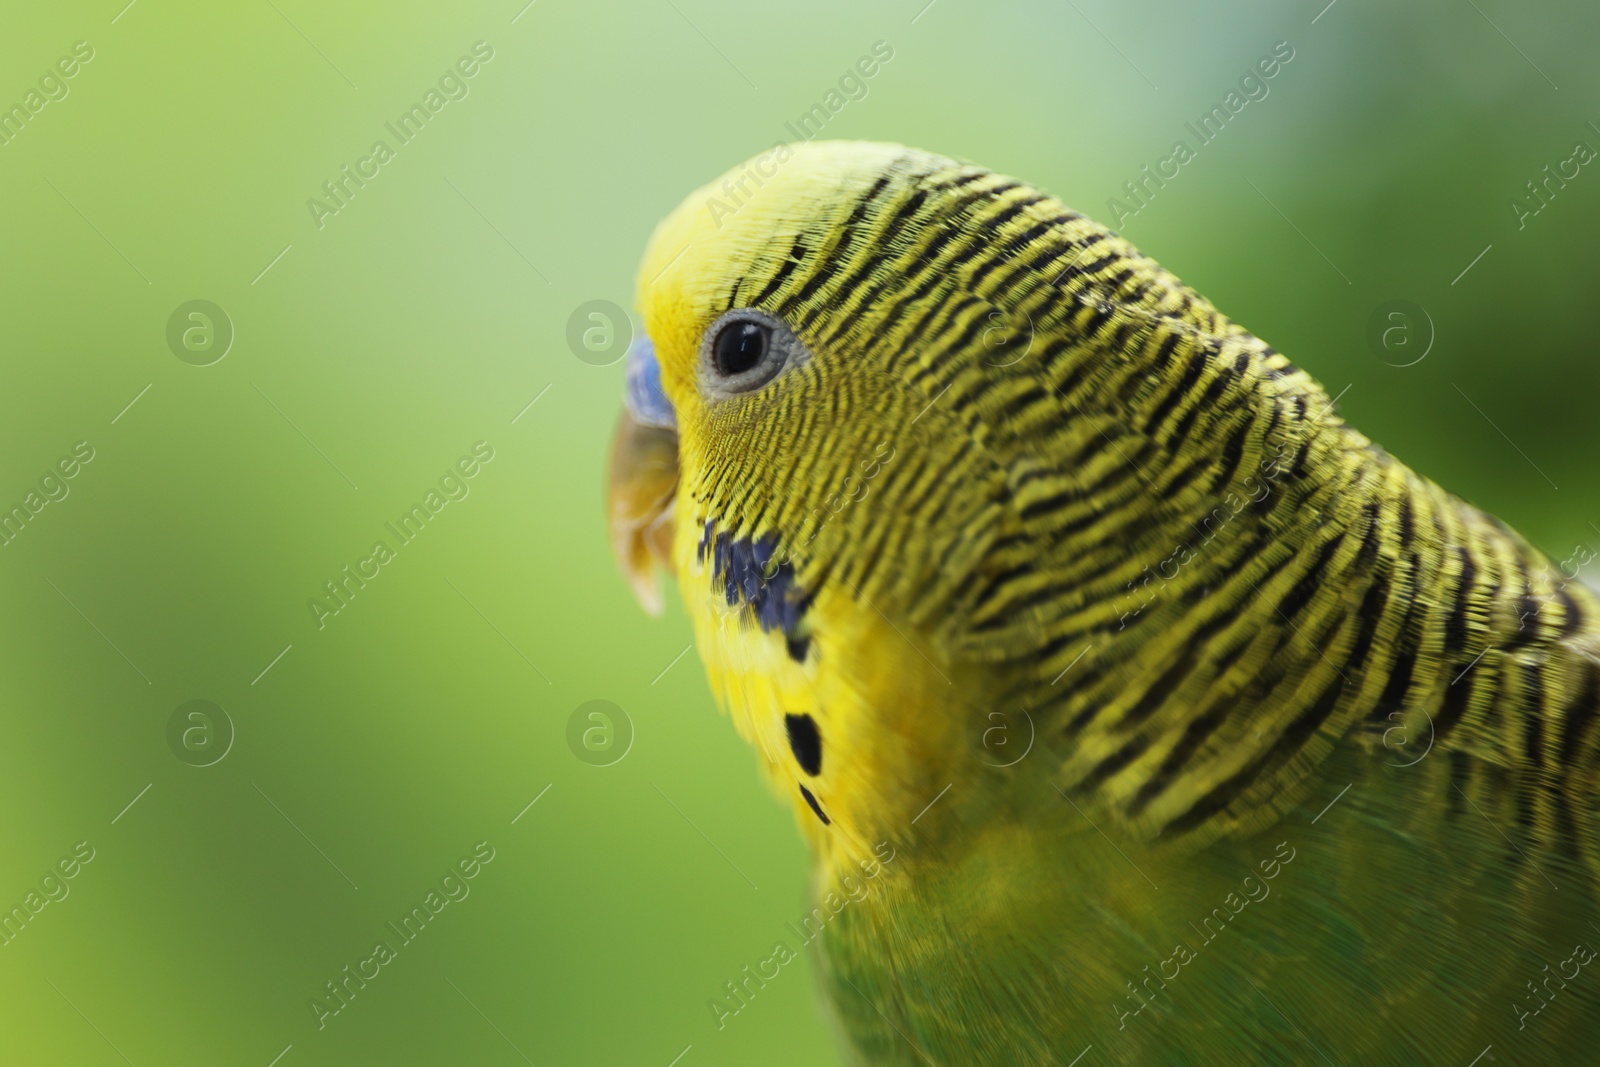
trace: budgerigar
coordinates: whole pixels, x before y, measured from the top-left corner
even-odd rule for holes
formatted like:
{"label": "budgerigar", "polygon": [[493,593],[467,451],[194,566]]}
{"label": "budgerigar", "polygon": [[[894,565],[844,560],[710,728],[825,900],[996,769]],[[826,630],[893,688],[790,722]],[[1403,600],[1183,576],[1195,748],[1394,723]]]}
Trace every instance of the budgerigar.
{"label": "budgerigar", "polygon": [[640,597],[653,604],[657,563],[676,576],[713,689],[797,818],[814,856],[818,971],[848,1062],[902,1065],[1535,1065],[1600,1063],[1600,828],[1600,601],[1577,575],[1593,551],[1549,558],[1504,524],[1424,479],[1343,422],[1317,382],[1114,233],[1030,185],[969,164],[888,143],[816,142],[776,148],[693,194],[655,232],[638,273],[644,334],[629,353],[627,403],[611,465],[612,542]]}

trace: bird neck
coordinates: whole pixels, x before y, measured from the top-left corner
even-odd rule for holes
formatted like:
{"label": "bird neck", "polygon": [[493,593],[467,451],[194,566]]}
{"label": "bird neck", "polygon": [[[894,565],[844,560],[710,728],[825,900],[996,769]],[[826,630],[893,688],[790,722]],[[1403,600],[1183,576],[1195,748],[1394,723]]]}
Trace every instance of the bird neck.
{"label": "bird neck", "polygon": [[1090,419],[1097,403],[1116,419],[1107,444],[1119,455],[1098,478],[1127,488],[1109,496],[1101,519],[1067,536],[1065,557],[1088,561],[1074,618],[1067,627],[1094,653],[1056,696],[1071,744],[1065,777],[1083,793],[1109,785],[1127,817],[1162,835],[1203,830],[1215,835],[1262,808],[1246,795],[1294,799],[1289,784],[1351,730],[1392,731],[1429,747],[1454,735],[1555,761],[1557,735],[1564,757],[1594,751],[1600,731],[1588,728],[1600,711],[1600,604],[1569,565],[1558,566],[1505,525],[1418,476],[1337,417],[1321,388],[1263,343],[1220,319],[1199,330],[1184,322],[1131,341],[1108,328],[1109,345],[1082,347],[1057,386]]}

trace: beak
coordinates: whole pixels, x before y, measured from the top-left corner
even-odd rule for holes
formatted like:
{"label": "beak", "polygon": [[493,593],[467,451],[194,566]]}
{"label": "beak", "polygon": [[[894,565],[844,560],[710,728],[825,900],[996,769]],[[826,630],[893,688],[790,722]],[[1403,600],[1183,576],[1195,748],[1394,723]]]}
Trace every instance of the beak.
{"label": "beak", "polygon": [[616,562],[644,610],[654,616],[662,611],[662,596],[656,572],[658,566],[670,570],[673,535],[673,507],[678,481],[678,439],[675,414],[660,385],[660,372],[651,340],[641,333],[628,352],[625,403],[613,435],[607,483],[606,506],[609,535]]}

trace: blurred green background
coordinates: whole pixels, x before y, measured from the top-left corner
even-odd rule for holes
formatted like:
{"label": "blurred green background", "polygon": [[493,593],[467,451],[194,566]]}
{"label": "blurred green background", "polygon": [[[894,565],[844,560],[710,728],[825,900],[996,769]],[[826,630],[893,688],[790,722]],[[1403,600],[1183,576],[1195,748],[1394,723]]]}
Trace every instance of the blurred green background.
{"label": "blurred green background", "polygon": [[[1109,203],[1282,40],[1295,58],[1122,230],[1337,392],[1346,417],[1420,470],[1513,522],[1559,558],[1600,537],[1594,337],[1600,166],[1587,165],[1521,226],[1512,201],[1585,142],[1600,149],[1600,9],[1575,3],[1447,2],[1007,3],[736,5],[726,0],[424,4],[74,0],[0,17],[0,106],[24,108],[0,145],[0,507],[55,493],[1,550],[0,910],[57,893],[0,946],[1,1060],[28,1064],[826,1064],[836,1057],[808,975],[791,967],[721,1031],[706,1004],[806,909],[805,857],[788,815],[763,792],[751,756],[713,706],[678,606],[647,620],[612,569],[601,517],[602,466],[623,368],[568,348],[568,317],[592,299],[631,306],[633,267],[653,224],[689,190],[774,142],[880,40],[894,55],[825,135],[900,140],[1022,175],[1110,223]],[[481,842],[495,859],[322,1028],[311,1004]],[[403,548],[387,529],[481,440],[495,457]],[[568,747],[568,719],[590,699],[619,706],[633,736],[596,767]],[[386,130],[481,40],[492,54],[408,144]],[[201,333],[181,360],[168,342],[168,319],[193,299],[220,306],[234,335],[223,359]],[[320,629],[308,602],[383,539],[397,554]],[[320,226],[307,202],[382,139],[396,152]],[[1392,350],[1368,343],[1373,314],[1398,299],[1424,309],[1434,344],[1413,311]],[[235,734],[215,715],[169,743],[169,719],[191,699],[220,705]],[[40,481],[82,440],[95,455],[66,482]],[[80,840],[95,854],[70,880],[41,882]],[[93,51],[69,79],[47,77],[81,40]]]}

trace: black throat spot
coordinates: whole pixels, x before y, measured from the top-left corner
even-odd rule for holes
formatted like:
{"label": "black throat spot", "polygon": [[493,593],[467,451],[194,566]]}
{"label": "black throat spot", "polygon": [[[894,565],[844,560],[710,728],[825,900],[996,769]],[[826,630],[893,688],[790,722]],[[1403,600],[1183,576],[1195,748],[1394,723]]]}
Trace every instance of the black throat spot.
{"label": "black throat spot", "polygon": [[803,797],[816,815],[824,825],[831,825],[831,821],[822,809],[816,798],[804,784],[799,784],[799,790]]}
{"label": "black throat spot", "polygon": [[816,777],[822,772],[822,740],[815,719],[809,714],[785,714],[785,724],[787,736],[791,750],[800,766],[809,776]]}

